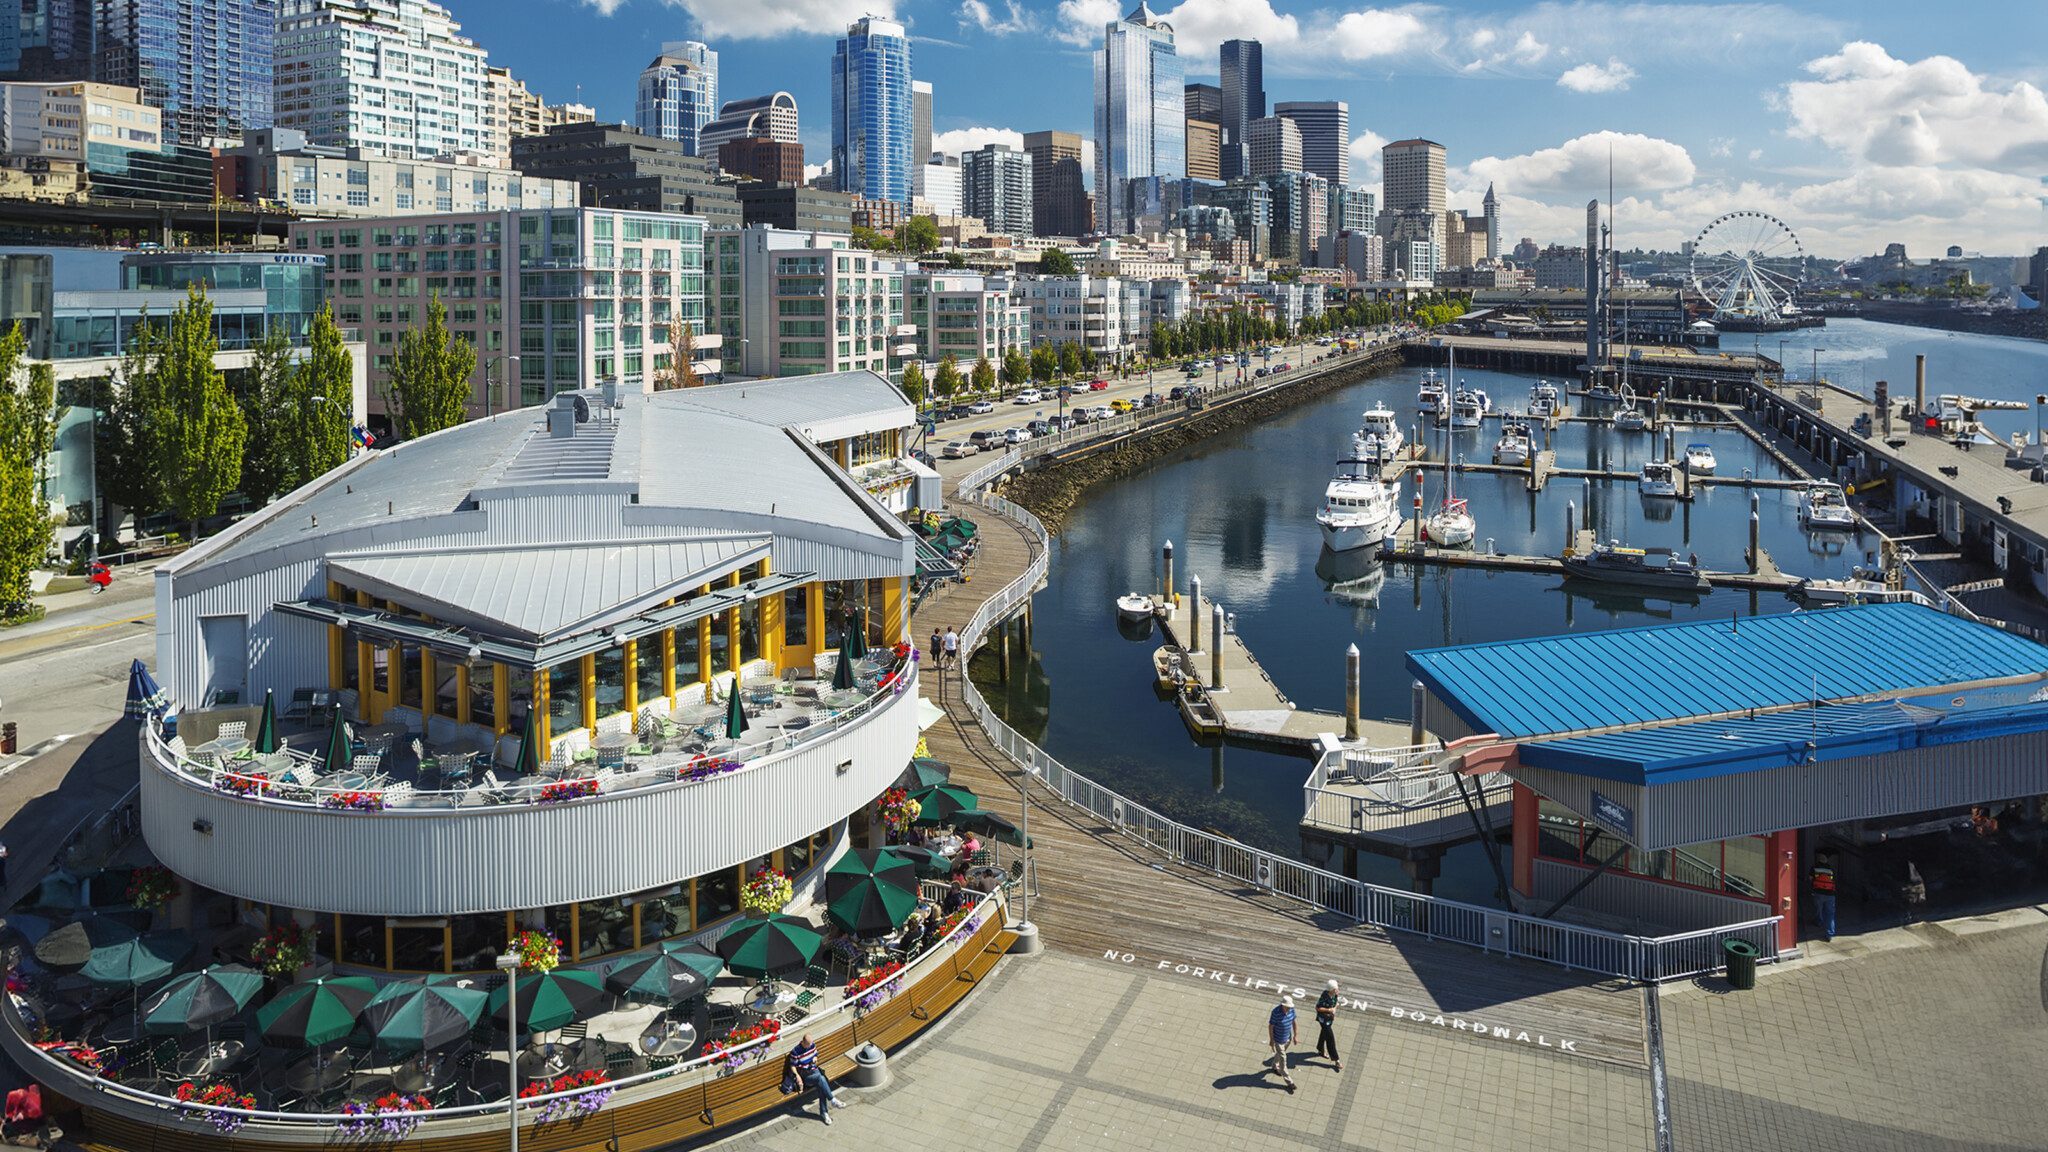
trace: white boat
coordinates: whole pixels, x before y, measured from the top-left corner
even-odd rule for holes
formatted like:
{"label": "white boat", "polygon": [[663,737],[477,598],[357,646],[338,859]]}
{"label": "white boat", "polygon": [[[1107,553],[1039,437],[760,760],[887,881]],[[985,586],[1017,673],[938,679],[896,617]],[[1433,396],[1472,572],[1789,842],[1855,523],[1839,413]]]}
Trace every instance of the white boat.
{"label": "white boat", "polygon": [[1443,411],[1447,402],[1446,394],[1438,374],[1433,368],[1429,368],[1418,387],[1417,404],[1420,411],[1426,414],[1436,414]]}
{"label": "white boat", "polygon": [[1689,473],[1696,476],[1713,475],[1718,464],[1710,445],[1703,443],[1694,443],[1686,446],[1684,460]]}
{"label": "white boat", "polygon": [[1860,567],[1852,570],[1852,577],[1847,579],[1802,579],[1792,593],[1805,604],[1855,604],[1909,602],[1931,605],[1932,601],[1921,593],[1904,589],[1893,589],[1875,578],[1876,573]]}
{"label": "white boat", "polygon": [[1425,519],[1423,527],[1426,539],[1433,544],[1445,547],[1462,547],[1472,544],[1477,527],[1465,499],[1447,496],[1437,510]]}
{"label": "white boat", "polygon": [[1339,461],[1336,472],[1326,487],[1324,503],[1316,514],[1326,547],[1335,552],[1378,546],[1399,519],[1393,490],[1379,481],[1375,462],[1353,456]]}
{"label": "white boat", "polygon": [[1132,592],[1119,597],[1116,602],[1118,613],[1122,618],[1134,621],[1148,619],[1153,615],[1154,605],[1151,597],[1140,593]]}
{"label": "white boat", "polygon": [[1827,529],[1850,530],[1856,526],[1856,518],[1840,486],[1825,481],[1810,485],[1801,492],[1798,505],[1798,513],[1801,523],[1809,529]]}
{"label": "white boat", "polygon": [[1646,461],[1642,466],[1639,475],[1639,490],[1642,497],[1675,498],[1678,494],[1673,466],[1667,461]]}
{"label": "white boat", "polygon": [[1587,397],[1590,401],[1599,402],[1611,402],[1619,399],[1619,395],[1611,384],[1602,381],[1592,384],[1587,391]]}
{"label": "white boat", "polygon": [[1459,388],[1455,393],[1452,401],[1450,426],[1455,429],[1467,429],[1480,427],[1485,414],[1491,409],[1490,400],[1483,390]]}
{"label": "white boat", "polygon": [[1493,462],[1498,465],[1519,466],[1528,464],[1532,451],[1531,435],[1527,424],[1517,418],[1508,418],[1503,421],[1502,432],[1493,450]]}
{"label": "white boat", "polygon": [[1615,430],[1625,432],[1637,432],[1646,430],[1649,425],[1648,417],[1636,404],[1636,397],[1625,386],[1621,396],[1620,406],[1613,415],[1612,422]]}
{"label": "white boat", "polygon": [[1374,407],[1363,414],[1361,429],[1354,441],[1372,447],[1372,459],[1384,462],[1397,458],[1407,444],[1396,414],[1381,403],[1376,403]]}
{"label": "white boat", "polygon": [[1560,407],[1560,394],[1558,388],[1545,380],[1532,386],[1529,407],[1529,412],[1532,418],[1543,419],[1556,415]]}

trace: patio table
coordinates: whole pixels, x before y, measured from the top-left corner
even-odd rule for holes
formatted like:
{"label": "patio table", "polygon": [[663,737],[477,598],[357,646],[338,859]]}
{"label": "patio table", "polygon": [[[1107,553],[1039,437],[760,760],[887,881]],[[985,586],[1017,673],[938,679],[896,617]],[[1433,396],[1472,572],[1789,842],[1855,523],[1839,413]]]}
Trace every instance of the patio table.
{"label": "patio table", "polygon": [[245,1051],[244,1043],[236,1040],[224,1040],[216,1042],[197,1052],[190,1054],[179,1060],[176,1069],[180,1076],[196,1080],[210,1078],[237,1062]]}
{"label": "patio table", "polygon": [[640,1047],[642,1052],[651,1057],[676,1057],[685,1056],[694,1049],[698,1039],[695,1027],[687,1022],[658,1021],[640,1037]]}
{"label": "patio table", "polygon": [[754,988],[745,1003],[747,1008],[764,1016],[775,1014],[793,1004],[797,997],[796,991],[791,987],[778,981],[768,981]]}
{"label": "patio table", "polygon": [[345,1058],[316,1056],[300,1062],[287,1070],[284,1079],[285,1086],[300,1093],[318,1093],[345,1081],[352,1073],[352,1066]]}
{"label": "patio table", "polygon": [[189,755],[196,759],[207,756],[212,756],[224,760],[232,760],[250,747],[250,743],[245,737],[221,736],[199,745],[189,750]]}

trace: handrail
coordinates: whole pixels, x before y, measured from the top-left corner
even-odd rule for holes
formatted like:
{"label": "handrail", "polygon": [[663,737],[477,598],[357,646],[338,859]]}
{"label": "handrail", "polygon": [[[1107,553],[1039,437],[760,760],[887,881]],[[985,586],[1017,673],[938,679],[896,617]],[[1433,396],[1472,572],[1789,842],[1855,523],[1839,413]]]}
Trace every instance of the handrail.
{"label": "handrail", "polygon": [[[437,816],[461,807],[461,800],[477,796],[497,796],[498,801],[465,809],[474,813],[540,802],[548,788],[565,783],[595,779],[595,764],[590,774],[495,790],[476,783],[462,789],[408,790],[392,797],[389,806],[373,809],[326,806],[322,798],[388,792],[388,788],[367,787],[347,788],[295,784],[269,779],[253,794],[218,787],[216,781],[225,778],[255,782],[255,773],[209,767],[173,753],[156,724],[144,724],[148,742],[160,768],[176,778],[229,799],[262,805],[361,815]],[[627,781],[626,785],[594,794],[603,797],[632,795],[653,790],[687,786],[763,767],[827,734],[843,733],[899,696],[915,697],[919,663],[911,660],[908,673],[834,715],[825,722],[758,742],[711,753],[681,754],[681,767],[700,762],[740,762],[740,768],[692,779],[676,778]]]}
{"label": "handrail", "polygon": [[[11,999],[7,1001],[6,1021],[17,1040],[52,1067],[95,1088],[154,1107],[204,1115],[228,1114],[247,1120],[262,1120],[304,1125],[330,1125],[345,1121],[361,1121],[365,1114],[284,1112],[211,1105],[160,1096],[100,1077],[84,1075],[82,1067],[59,1059],[27,1037],[20,1014]],[[764,1060],[768,1049],[785,1038],[780,1032],[725,1049],[721,1055],[705,1056],[620,1079],[606,1081],[601,1087],[614,1090],[652,1083],[720,1064],[731,1064],[735,1057]],[[1001,889],[984,894],[958,926],[899,972],[908,981],[943,959],[952,959],[965,939],[1006,906]],[[591,1085],[563,1091],[501,1101],[434,1109],[420,1117],[430,1123],[455,1117],[503,1114],[510,1108],[540,1107],[555,1101],[571,1099],[591,1091]],[[804,1028],[813,1030],[821,1022],[848,1012],[859,1017],[858,997],[848,997],[807,1019]]]}

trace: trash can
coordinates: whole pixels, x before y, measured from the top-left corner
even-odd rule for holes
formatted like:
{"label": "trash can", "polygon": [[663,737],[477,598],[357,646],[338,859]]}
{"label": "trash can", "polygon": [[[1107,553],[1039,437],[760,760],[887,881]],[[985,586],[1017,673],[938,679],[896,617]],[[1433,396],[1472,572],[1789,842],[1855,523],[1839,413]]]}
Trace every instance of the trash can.
{"label": "trash can", "polygon": [[1756,963],[1761,950],[1746,941],[1738,939],[1726,939],[1722,945],[1726,968],[1726,974],[1731,987],[1737,990],[1750,990],[1754,988],[1756,979]]}

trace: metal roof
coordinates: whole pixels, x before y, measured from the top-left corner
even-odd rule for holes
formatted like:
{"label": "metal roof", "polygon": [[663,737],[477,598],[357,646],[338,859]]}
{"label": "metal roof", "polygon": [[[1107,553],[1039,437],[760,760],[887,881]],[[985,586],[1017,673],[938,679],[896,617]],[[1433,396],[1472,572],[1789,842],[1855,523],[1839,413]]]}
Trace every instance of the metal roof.
{"label": "metal roof", "polygon": [[[871,371],[851,371],[739,382],[659,393],[663,401],[701,410],[742,417],[758,423],[805,429],[823,428],[845,419],[873,424],[873,431],[914,425],[916,411],[904,395],[884,377]],[[838,439],[830,435],[815,435],[813,439]]]}
{"label": "metal roof", "polygon": [[1918,692],[1949,685],[2035,676],[2048,672],[2048,649],[2017,636],[1915,604],[1886,604],[1576,634],[1414,651],[1408,655],[1408,669],[1476,731],[1517,738],[1666,723],[1762,709]]}
{"label": "metal roof", "polygon": [[430,612],[437,619],[478,625],[494,633],[544,640],[694,589],[733,569],[751,553],[765,553],[771,539],[765,535],[731,535],[693,539],[468,551],[447,551],[333,557],[328,564],[334,578]]}

